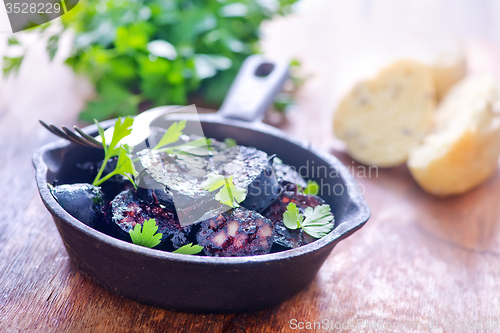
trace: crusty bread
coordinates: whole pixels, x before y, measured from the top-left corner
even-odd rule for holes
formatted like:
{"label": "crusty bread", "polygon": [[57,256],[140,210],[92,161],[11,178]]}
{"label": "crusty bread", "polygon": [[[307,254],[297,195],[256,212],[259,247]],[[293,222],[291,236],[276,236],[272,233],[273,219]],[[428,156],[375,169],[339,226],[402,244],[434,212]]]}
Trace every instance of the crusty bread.
{"label": "crusty bread", "polygon": [[466,63],[464,55],[460,52],[455,54],[445,54],[440,56],[435,62],[430,65],[433,74],[436,93],[436,97],[438,102],[442,100],[452,86],[453,86],[466,76]]}
{"label": "crusty bread", "polygon": [[453,87],[437,109],[435,117],[435,128],[431,134],[427,136],[422,144],[411,151],[408,162],[408,166],[415,179],[422,188],[428,192],[440,196],[446,196],[460,194],[470,190],[488,178],[496,171],[500,149],[500,92],[494,78],[487,76],[466,78]]}
{"label": "crusty bread", "polygon": [[357,84],[347,96],[343,99],[334,115],[334,132],[338,138],[345,142],[348,152],[353,158],[361,163],[383,167],[390,167],[402,164],[407,160],[409,150],[419,143],[432,125],[432,114],[435,107],[435,91],[432,73],[428,66],[412,60],[402,60],[381,71],[377,77]]}

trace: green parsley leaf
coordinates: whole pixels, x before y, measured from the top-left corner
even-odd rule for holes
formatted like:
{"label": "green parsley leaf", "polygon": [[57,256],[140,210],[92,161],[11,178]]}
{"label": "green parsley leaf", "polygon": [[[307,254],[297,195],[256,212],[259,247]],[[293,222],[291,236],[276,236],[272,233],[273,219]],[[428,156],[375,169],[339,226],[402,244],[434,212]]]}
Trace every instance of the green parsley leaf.
{"label": "green parsley leaf", "polygon": [[24,59],[24,55],[19,57],[14,57],[12,58],[8,57],[4,57],[3,60],[3,75],[6,76],[10,74],[11,73],[18,73],[19,70],[22,63]]}
{"label": "green parsley leaf", "polygon": [[156,233],[158,229],[155,219],[148,219],[150,220],[145,220],[142,227],[140,223],[137,223],[134,228],[129,231],[132,241],[134,244],[150,248],[157,246],[161,241],[162,233]]}
{"label": "green parsley leaf", "polygon": [[219,192],[216,194],[215,199],[220,202],[233,208],[238,207],[241,202],[246,198],[246,189],[243,189],[236,186],[233,181],[233,176],[225,177],[221,175],[213,174],[209,174],[208,178],[205,182],[201,184],[201,188],[211,192],[221,188]]}
{"label": "green parsley leaf", "polygon": [[331,212],[330,206],[326,204],[314,207],[307,207],[304,212],[304,217],[299,211],[296,205],[292,202],[287,205],[287,209],[283,215],[283,224],[289,229],[295,229],[300,228],[309,235],[315,238],[321,238],[327,235],[332,230],[334,226],[332,222],[334,218]]}
{"label": "green parsley leaf", "polygon": [[117,156],[119,152],[119,147],[118,145],[121,140],[127,136],[132,132],[132,127],[134,119],[130,117],[126,117],[122,122],[120,116],[115,123],[114,128],[113,135],[110,145],[109,143],[110,156],[108,157]]}
{"label": "green parsley leaf", "polygon": [[237,146],[237,144],[235,140],[231,138],[228,138],[224,139],[224,144],[225,142],[226,149],[236,146]]}
{"label": "green parsley leaf", "polygon": [[123,146],[121,146],[119,152],[116,169],[111,173],[118,174],[120,174],[126,177],[135,185],[134,179],[138,174],[131,159],[127,153],[127,148]]}
{"label": "green parsley leaf", "polygon": [[209,140],[203,137],[183,144],[166,148],[165,151],[175,154],[184,153],[193,155],[202,156],[218,153],[210,147]]}
{"label": "green parsley leaf", "polygon": [[105,133],[104,129],[100,126],[99,122],[95,119],[94,120],[94,121],[98,129],[99,136],[101,137],[101,141],[103,146],[104,151],[107,152],[108,148],[107,144],[106,143],[105,136],[104,132]]}
{"label": "green parsley leaf", "polygon": [[188,243],[190,244],[185,245],[174,251],[173,252],[173,253],[186,254],[190,255],[199,253],[203,250],[203,246],[197,245],[193,245],[192,243]]}
{"label": "green parsley leaf", "polygon": [[57,53],[60,35],[55,35],[51,37],[50,37],[47,43],[46,49],[50,59],[52,61]]}
{"label": "green parsley leaf", "polygon": [[182,134],[182,130],[184,129],[186,125],[186,121],[179,121],[181,122],[176,122],[171,125],[155,147],[152,149],[159,149],[169,144],[176,142]]}
{"label": "green parsley leaf", "polygon": [[[137,173],[132,161],[128,155],[130,148],[126,145],[119,145],[120,141],[131,133],[134,119],[127,116],[123,121],[119,117],[117,120],[114,127],[113,136],[111,142],[108,147],[105,139],[104,130],[96,120],[95,120],[104,150],[104,160],[93,182],[93,186],[98,186],[113,176],[119,174],[123,175],[129,179],[134,185],[136,187],[133,177],[136,177]],[[117,166],[116,166],[115,170],[103,177],[102,175],[109,159],[115,156],[118,156]]]}
{"label": "green parsley leaf", "polygon": [[184,153],[193,155],[202,156],[208,155],[216,153],[216,151],[210,148],[210,140],[204,137],[175,146],[164,147],[179,140],[179,138],[182,134],[182,130],[186,127],[186,121],[182,121],[178,123],[176,122],[171,125],[155,147],[153,149],[157,150],[161,152],[166,152],[170,154],[180,154]]}
{"label": "green parsley leaf", "polygon": [[307,207],[304,212],[305,219],[301,226],[304,231],[311,236],[316,238],[320,238],[326,236],[333,228],[333,224],[332,222],[334,218],[331,213],[331,209],[329,205],[325,204],[324,205],[320,205],[313,208],[311,207]]}
{"label": "green parsley leaf", "polygon": [[229,176],[231,177],[225,179],[225,184],[215,197],[215,199],[224,204],[234,208],[239,207],[239,203],[243,201],[246,197],[246,190],[235,186],[232,180],[233,176]]}
{"label": "green parsley leaf", "polygon": [[273,163],[277,165],[279,165],[283,164],[283,162],[279,157],[275,156],[273,159]]}
{"label": "green parsley leaf", "polygon": [[318,195],[319,191],[319,184],[315,181],[309,180],[308,179],[306,188],[303,191],[303,193],[307,195]]}
{"label": "green parsley leaf", "polygon": [[208,178],[205,182],[201,184],[201,188],[203,189],[211,192],[225,185],[225,177],[221,175],[217,174],[210,174],[209,173]]}
{"label": "green parsley leaf", "polygon": [[283,215],[283,222],[285,226],[289,229],[295,229],[299,228],[304,219],[303,215],[300,212],[295,203],[291,202],[287,205],[287,209]]}
{"label": "green parsley leaf", "polygon": [[136,170],[132,161],[128,155],[127,147],[121,146],[119,148],[119,152],[116,169],[102,178],[95,182],[94,186],[98,186],[110,178],[115,175],[120,174],[128,178],[137,189],[134,179],[138,174]]}
{"label": "green parsley leaf", "polygon": [[333,228],[333,224],[329,222],[329,224],[313,226],[305,226],[302,228],[306,233],[315,238],[321,238],[329,234]]}

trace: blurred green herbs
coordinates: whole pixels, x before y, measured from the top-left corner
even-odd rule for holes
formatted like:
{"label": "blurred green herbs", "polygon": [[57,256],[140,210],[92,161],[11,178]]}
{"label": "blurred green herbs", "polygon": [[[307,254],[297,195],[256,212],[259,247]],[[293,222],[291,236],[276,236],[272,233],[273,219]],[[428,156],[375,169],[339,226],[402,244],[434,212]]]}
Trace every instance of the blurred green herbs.
{"label": "blurred green herbs", "polygon": [[[218,106],[223,99],[239,68],[246,57],[259,51],[259,28],[261,23],[276,14],[285,15],[298,0],[87,0],[81,2],[72,10],[62,17],[63,30],[74,29],[74,38],[70,57],[65,61],[77,73],[85,75],[95,84],[98,97],[89,103],[80,116],[81,120],[90,121],[136,114],[142,102],[151,102],[153,106],[171,104],[185,105],[192,101],[207,106]],[[19,55],[14,58],[5,57],[4,62],[4,74],[18,68],[23,58]],[[50,38],[46,49],[52,59],[57,52],[60,34]],[[17,42],[11,39],[12,46]]]}

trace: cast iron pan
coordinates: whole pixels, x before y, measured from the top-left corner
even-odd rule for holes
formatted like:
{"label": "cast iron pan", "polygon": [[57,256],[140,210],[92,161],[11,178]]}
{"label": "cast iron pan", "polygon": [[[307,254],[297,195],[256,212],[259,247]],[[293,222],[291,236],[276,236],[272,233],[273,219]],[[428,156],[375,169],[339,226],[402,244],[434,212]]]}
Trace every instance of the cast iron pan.
{"label": "cast iron pan", "polygon": [[[235,139],[239,145],[253,146],[270,154],[276,154],[286,163],[296,167],[303,175],[324,185],[324,192],[329,185],[331,194],[323,193],[322,198],[330,205],[335,216],[335,228],[329,235],[303,247],[264,255],[245,257],[214,257],[182,255],[138,246],[109,236],[91,228],[77,220],[64,210],[52,196],[47,185],[57,179],[59,184],[81,182],[80,176],[74,172],[74,166],[85,161],[102,159],[102,151],[73,144],[60,140],[40,148],[33,156],[38,188],[43,202],[53,217],[68,253],[77,268],[89,278],[108,290],[135,301],[177,311],[210,313],[248,311],[275,305],[297,293],[313,280],[320,267],[337,243],[363,226],[370,216],[370,210],[362,196],[356,189],[356,184],[346,168],[332,155],[316,150],[308,144],[293,139],[283,132],[258,121],[286,78],[287,67],[264,61],[261,56],[253,56],[246,61],[220,111],[216,114],[200,114],[199,119],[206,136],[222,140],[227,137]],[[171,114],[154,120],[152,126],[165,126],[181,117],[188,120],[188,125],[195,120],[189,115]],[[90,126],[85,129],[88,133],[96,134],[96,126]],[[115,121],[107,121],[102,126],[111,126]],[[162,112],[167,109],[156,108],[155,112]]]}

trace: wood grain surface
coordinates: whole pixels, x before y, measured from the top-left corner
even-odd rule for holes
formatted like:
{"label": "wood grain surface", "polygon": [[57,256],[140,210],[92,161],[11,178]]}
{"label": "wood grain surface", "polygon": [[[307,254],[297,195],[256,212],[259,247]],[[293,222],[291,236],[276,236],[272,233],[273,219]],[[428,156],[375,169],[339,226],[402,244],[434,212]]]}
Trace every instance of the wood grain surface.
{"label": "wood grain surface", "polygon": [[[365,197],[372,210],[372,216],[366,226],[338,245],[321,268],[315,279],[305,290],[278,306],[251,313],[212,315],[177,313],[143,305],[117,296],[92,283],[76,271],[69,259],[53,221],[41,202],[35,184],[31,155],[39,146],[56,139],[38,124],[38,118],[59,125],[73,125],[89,91],[87,85],[74,78],[67,69],[58,64],[40,66],[46,59],[37,58],[18,78],[3,86],[0,108],[0,235],[0,332],[278,332],[313,331],[352,332],[360,330],[351,324],[361,321],[385,322],[385,332],[494,332],[500,329],[484,330],[475,327],[456,329],[447,327],[445,321],[500,319],[500,177],[498,173],[483,185],[467,194],[449,199],[438,199],[423,192],[412,179],[406,167],[379,170],[370,177],[358,177],[365,190]],[[297,111],[291,113],[284,129],[298,137],[307,139],[335,155],[354,170],[358,166],[343,152],[341,144],[332,139],[330,126],[332,109],[345,86],[328,85],[339,63],[326,54],[317,55],[318,39],[308,37],[318,35],[318,24],[306,24],[322,13],[318,11],[305,18],[297,17],[267,27],[265,51],[277,57],[295,55],[301,57],[307,71],[317,73],[300,92]],[[487,42],[475,40],[464,40],[471,71],[482,68],[498,72],[499,47]],[[329,330],[323,326],[308,330],[298,330],[299,323],[319,322],[323,325],[328,320]],[[309,50],[298,51],[290,39],[312,46]],[[335,329],[335,323],[352,325],[345,329]],[[375,329],[366,328],[360,331],[371,332]]]}

